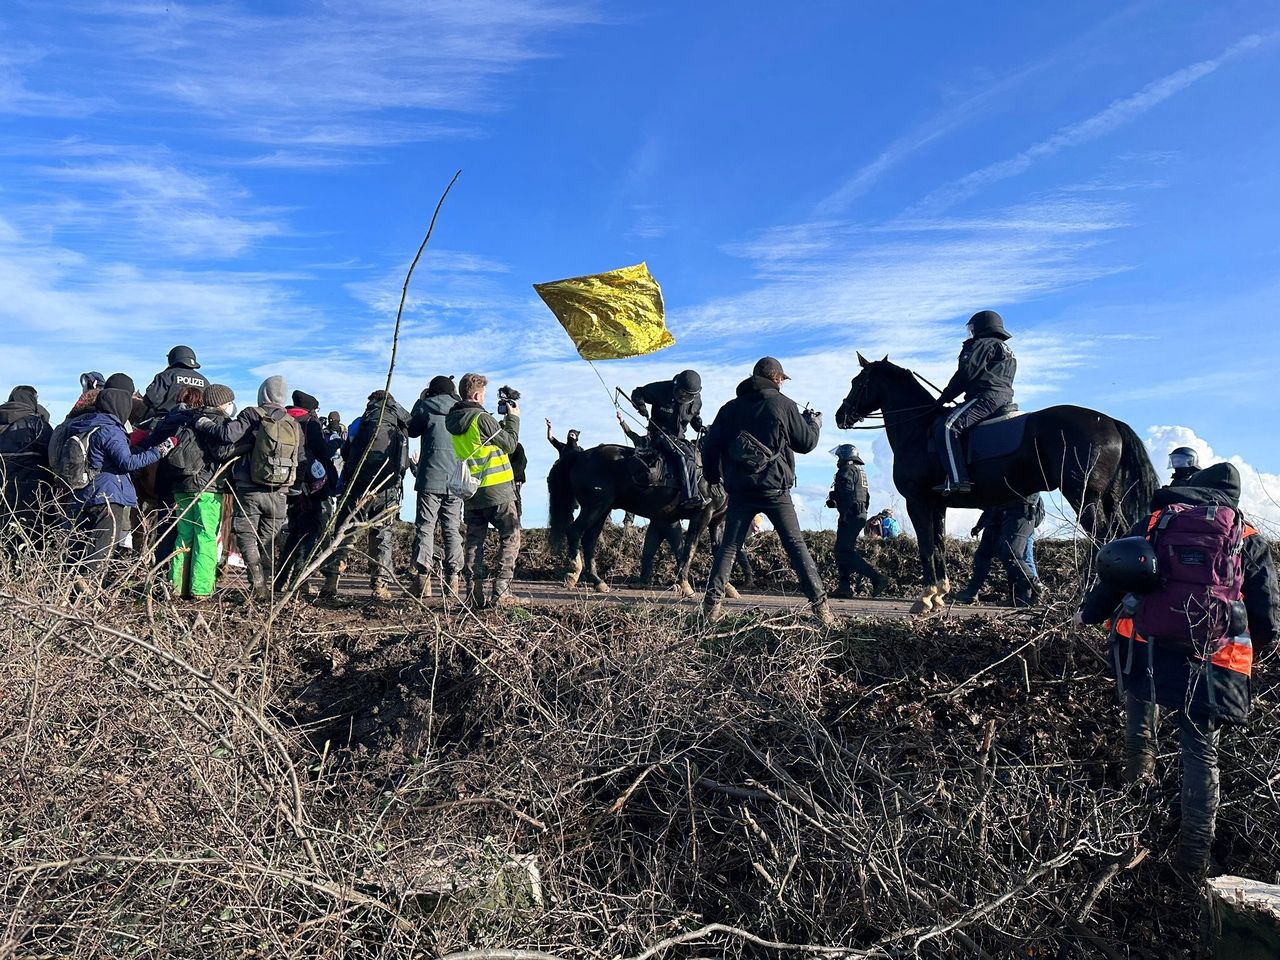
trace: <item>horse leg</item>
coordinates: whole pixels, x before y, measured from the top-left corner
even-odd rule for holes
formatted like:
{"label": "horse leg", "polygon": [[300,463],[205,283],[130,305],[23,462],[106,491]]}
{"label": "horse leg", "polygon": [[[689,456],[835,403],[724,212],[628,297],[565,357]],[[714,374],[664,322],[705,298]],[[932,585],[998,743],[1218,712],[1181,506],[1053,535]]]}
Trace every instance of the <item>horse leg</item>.
{"label": "horse leg", "polygon": [[595,567],[595,550],[609,512],[608,509],[596,509],[591,512],[585,525],[582,541],[582,561],[587,581],[599,593],[609,592],[608,584],[600,577]]}
{"label": "horse leg", "polygon": [[935,512],[934,534],[936,547],[935,554],[934,580],[938,586],[935,592],[935,604],[941,605],[943,599],[951,590],[951,585],[946,567],[945,548],[945,530],[946,508],[944,507]]}
{"label": "horse leg", "polygon": [[639,578],[639,585],[646,588],[651,584],[655,560],[662,543],[666,536],[666,532],[660,522],[651,520],[647,527],[642,548]]}
{"label": "horse leg", "polygon": [[[683,539],[683,543],[678,555],[676,582],[676,588],[683,597],[688,598],[695,596],[690,580],[690,569],[698,541],[710,523],[712,509],[708,507],[689,520],[689,528]],[[738,592],[726,583],[726,596],[736,597]]]}
{"label": "horse leg", "polygon": [[568,561],[564,581],[566,587],[571,588],[576,587],[583,570],[582,545],[582,528],[580,524],[582,518],[581,514],[568,525],[565,531],[565,538]]}
{"label": "horse leg", "polygon": [[938,588],[936,575],[935,554],[937,547],[935,540],[936,523],[935,516],[936,511],[933,506],[921,500],[909,500],[907,505],[910,518],[917,534],[923,586],[920,598],[911,606],[910,613],[915,614],[928,613],[933,609]]}

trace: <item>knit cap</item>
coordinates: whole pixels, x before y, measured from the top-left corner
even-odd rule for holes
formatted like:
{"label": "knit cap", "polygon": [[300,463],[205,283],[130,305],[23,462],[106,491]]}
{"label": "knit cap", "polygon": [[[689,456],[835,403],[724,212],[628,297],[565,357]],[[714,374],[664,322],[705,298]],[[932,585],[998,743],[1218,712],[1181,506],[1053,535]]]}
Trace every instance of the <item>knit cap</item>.
{"label": "knit cap", "polygon": [[234,401],[235,397],[233,391],[227,386],[219,384],[211,384],[204,390],[204,401],[206,406],[211,407],[220,407],[225,405]]}

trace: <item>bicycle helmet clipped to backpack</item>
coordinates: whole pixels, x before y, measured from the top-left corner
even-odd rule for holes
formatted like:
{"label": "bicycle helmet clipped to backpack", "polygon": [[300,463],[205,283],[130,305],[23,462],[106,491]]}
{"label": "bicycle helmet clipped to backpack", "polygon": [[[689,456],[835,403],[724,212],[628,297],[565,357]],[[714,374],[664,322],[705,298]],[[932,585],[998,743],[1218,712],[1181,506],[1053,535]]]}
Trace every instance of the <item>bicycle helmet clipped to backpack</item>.
{"label": "bicycle helmet clipped to backpack", "polygon": [[1156,554],[1150,542],[1143,536],[1133,536],[1115,540],[1105,545],[1099,552],[1097,558],[1097,571],[1099,579],[1109,585],[1126,592],[1139,594],[1151,592],[1161,587]]}

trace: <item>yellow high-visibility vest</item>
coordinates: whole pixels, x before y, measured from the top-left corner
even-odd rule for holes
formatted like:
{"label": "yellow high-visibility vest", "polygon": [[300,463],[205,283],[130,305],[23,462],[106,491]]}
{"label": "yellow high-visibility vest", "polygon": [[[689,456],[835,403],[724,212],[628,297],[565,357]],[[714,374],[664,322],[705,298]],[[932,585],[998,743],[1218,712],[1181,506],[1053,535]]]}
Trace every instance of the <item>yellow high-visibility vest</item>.
{"label": "yellow high-visibility vest", "polygon": [[481,489],[507,482],[514,482],[514,472],[507,453],[494,444],[485,442],[480,433],[479,424],[480,419],[477,415],[463,435],[451,435],[454,452],[458,459],[467,462],[471,474],[478,482]]}

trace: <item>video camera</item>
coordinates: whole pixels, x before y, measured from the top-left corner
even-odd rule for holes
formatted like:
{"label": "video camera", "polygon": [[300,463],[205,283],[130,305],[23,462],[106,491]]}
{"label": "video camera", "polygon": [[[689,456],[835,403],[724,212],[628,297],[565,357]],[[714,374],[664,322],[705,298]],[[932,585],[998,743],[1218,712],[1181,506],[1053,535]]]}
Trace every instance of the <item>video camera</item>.
{"label": "video camera", "polygon": [[510,411],[510,404],[517,403],[520,399],[521,395],[519,391],[504,384],[497,392],[498,401],[497,406],[497,412],[501,415],[506,416]]}

